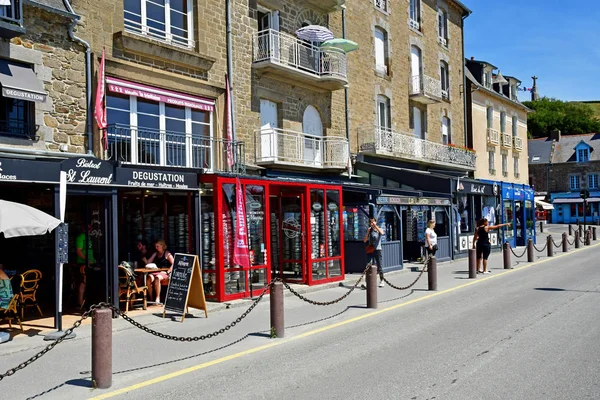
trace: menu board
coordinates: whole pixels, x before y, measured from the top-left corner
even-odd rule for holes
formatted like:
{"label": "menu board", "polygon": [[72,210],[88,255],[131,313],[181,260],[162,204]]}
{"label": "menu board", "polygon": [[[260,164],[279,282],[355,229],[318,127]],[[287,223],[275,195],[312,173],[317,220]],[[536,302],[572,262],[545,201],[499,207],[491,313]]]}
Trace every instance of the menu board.
{"label": "menu board", "polygon": [[163,318],[167,310],[182,315],[182,323],[186,315],[188,306],[202,310],[204,310],[207,318],[207,310],[198,258],[196,255],[177,253],[174,257],[174,261],[168,287],[164,307]]}

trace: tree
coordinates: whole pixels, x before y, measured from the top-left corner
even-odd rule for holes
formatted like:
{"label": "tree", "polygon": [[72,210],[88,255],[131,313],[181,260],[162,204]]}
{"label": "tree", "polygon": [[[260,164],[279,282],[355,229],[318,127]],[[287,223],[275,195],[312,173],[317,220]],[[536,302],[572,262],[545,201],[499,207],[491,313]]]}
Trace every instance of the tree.
{"label": "tree", "polygon": [[532,138],[547,137],[550,131],[554,129],[559,129],[564,135],[600,132],[600,121],[595,116],[593,108],[587,104],[572,102],[566,102],[556,99],[544,97],[537,101],[533,102],[524,102],[523,104],[535,112],[528,114],[528,133]]}

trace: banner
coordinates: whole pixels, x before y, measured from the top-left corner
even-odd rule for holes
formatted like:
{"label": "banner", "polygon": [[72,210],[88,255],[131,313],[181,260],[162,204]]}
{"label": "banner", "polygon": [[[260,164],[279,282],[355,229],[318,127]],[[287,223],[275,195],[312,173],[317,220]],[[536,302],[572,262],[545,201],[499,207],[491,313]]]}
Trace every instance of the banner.
{"label": "banner", "polygon": [[236,225],[234,235],[234,246],[233,263],[245,268],[250,268],[250,259],[249,255],[247,226],[246,217],[245,198],[242,185],[238,177],[236,180]]}
{"label": "banner", "polygon": [[[103,49],[98,72],[98,79],[96,93],[94,116],[99,129],[102,130],[102,139],[104,150],[108,150],[107,132],[106,134],[107,123],[105,99],[105,50]],[[91,144],[87,144],[91,147]]]}
{"label": "banner", "polygon": [[231,90],[228,75],[225,75],[226,91],[226,131],[226,151],[227,163],[228,169],[231,169],[234,165],[235,162],[233,152],[233,130],[232,107],[232,103]]}

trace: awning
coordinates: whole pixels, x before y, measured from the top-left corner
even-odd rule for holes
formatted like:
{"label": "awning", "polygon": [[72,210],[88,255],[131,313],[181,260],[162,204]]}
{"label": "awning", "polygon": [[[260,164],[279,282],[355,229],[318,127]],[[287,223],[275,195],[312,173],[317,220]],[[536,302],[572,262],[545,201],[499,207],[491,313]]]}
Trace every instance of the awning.
{"label": "awning", "polygon": [[[558,198],[553,200],[553,204],[568,204],[579,203],[583,203],[583,199],[579,198]],[[600,198],[588,198],[587,201],[589,203],[596,202],[600,202]]]}
{"label": "awning", "polygon": [[42,82],[38,79],[32,68],[5,60],[0,60],[0,83],[2,86],[2,95],[5,97],[36,102],[46,102],[47,94],[44,90]]}
{"label": "awning", "polygon": [[535,200],[535,204],[541,206],[543,210],[553,210],[554,208],[555,207],[551,204],[541,200]]}

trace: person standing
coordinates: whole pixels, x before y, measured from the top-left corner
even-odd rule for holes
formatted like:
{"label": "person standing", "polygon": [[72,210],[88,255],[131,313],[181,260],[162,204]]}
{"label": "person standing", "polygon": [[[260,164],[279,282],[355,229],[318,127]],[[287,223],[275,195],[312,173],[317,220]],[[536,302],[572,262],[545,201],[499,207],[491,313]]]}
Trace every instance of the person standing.
{"label": "person standing", "polygon": [[[489,231],[498,229],[510,225],[510,223],[495,225],[490,226],[488,221],[486,218],[482,218],[478,223],[473,240],[473,246],[476,250],[478,269],[478,273],[487,274],[492,273],[487,270],[487,261],[491,251],[491,244],[489,238]],[[481,268],[481,263],[483,263],[483,271]]]}
{"label": "person standing", "polygon": [[438,248],[437,243],[437,235],[434,229],[435,227],[435,220],[429,220],[427,226],[425,233],[426,243],[426,255],[429,257],[435,257]]}
{"label": "person standing", "polygon": [[87,282],[87,276],[86,269],[92,267],[96,267],[96,262],[93,251],[92,241],[89,235],[92,229],[92,225],[88,223],[87,231],[83,231],[77,236],[75,241],[76,249],[76,263],[79,270],[77,275],[79,280],[76,284],[77,304],[79,307],[83,307],[84,298]]}
{"label": "person standing", "polygon": [[366,234],[364,238],[364,242],[373,247],[375,250],[367,254],[368,255],[369,263],[373,263],[375,261],[378,269],[380,280],[379,287],[384,287],[384,277],[382,267],[382,246],[381,242],[384,232],[381,228],[377,226],[376,219],[374,218],[370,218],[369,223],[370,225]]}

